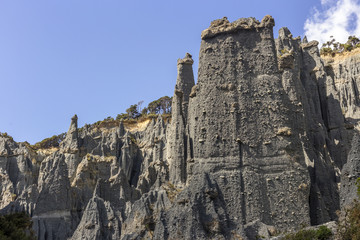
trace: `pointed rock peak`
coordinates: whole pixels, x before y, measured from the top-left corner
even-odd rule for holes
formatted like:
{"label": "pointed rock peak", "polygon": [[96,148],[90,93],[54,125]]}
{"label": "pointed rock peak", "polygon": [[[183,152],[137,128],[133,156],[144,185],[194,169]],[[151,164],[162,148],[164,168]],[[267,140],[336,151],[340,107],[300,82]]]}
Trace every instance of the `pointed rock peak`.
{"label": "pointed rock peak", "polygon": [[266,15],[261,21],[261,22],[260,26],[261,25],[264,27],[273,27],[275,26],[275,22],[274,18],[270,15]]}
{"label": "pointed rock peak", "polygon": [[288,38],[292,38],[292,35],[290,31],[287,27],[281,27],[283,28],[279,29],[279,38],[283,39]]}
{"label": "pointed rock peak", "polygon": [[100,183],[101,179],[97,179],[97,180],[93,193],[93,198],[98,197],[96,196],[100,196]]}
{"label": "pointed rock peak", "polygon": [[303,45],[304,44],[308,43],[307,35],[306,37],[305,35],[302,41]]}
{"label": "pointed rock peak", "polygon": [[317,48],[317,47],[319,43],[318,41],[314,40],[313,41],[305,43],[302,43],[301,45],[303,49],[315,47]]}
{"label": "pointed rock peak", "polygon": [[78,119],[78,118],[76,114],[71,118],[72,122],[75,122],[76,120],[76,124]]}
{"label": "pointed rock peak", "polygon": [[[192,55],[188,53],[186,53],[185,57],[182,59],[178,59],[178,72],[177,81],[175,89],[182,92],[187,92],[187,90],[188,90],[190,94],[191,87],[196,83],[194,83],[194,79],[192,66],[193,62]],[[187,89],[190,87],[190,90]]]}
{"label": "pointed rock peak", "polygon": [[78,126],[78,118],[76,114],[71,118],[71,122],[70,127],[68,131],[68,133],[77,130]]}
{"label": "pointed rock peak", "polygon": [[192,65],[194,62],[192,58],[192,55],[188,53],[186,53],[185,57],[182,59],[178,59],[177,64],[188,64]]}
{"label": "pointed rock peak", "polygon": [[78,151],[79,146],[78,131],[78,127],[77,122],[78,118],[76,114],[71,118],[71,123],[68,131],[64,140],[60,143],[60,147],[64,149],[65,152],[74,153]]}
{"label": "pointed rock peak", "polygon": [[122,136],[125,134],[125,129],[123,121],[123,119],[121,119],[119,125],[119,135]]}

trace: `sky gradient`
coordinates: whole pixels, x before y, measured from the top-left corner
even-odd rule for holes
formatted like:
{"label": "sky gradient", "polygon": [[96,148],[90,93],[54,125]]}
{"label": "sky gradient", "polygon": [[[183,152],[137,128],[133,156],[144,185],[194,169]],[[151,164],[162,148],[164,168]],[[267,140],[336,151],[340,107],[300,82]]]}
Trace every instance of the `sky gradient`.
{"label": "sky gradient", "polygon": [[110,116],[115,117],[131,105],[144,99],[144,105],[165,95],[172,96],[176,80],[176,61],[188,52],[192,54],[195,62],[193,68],[196,77],[201,31],[207,28],[212,20],[227,16],[230,22],[242,17],[254,17],[260,20],[268,14],[275,18],[274,34],[276,38],[279,27],[287,26],[294,35],[304,37],[304,23],[313,19],[314,11],[325,11],[330,8],[329,2],[326,8],[324,1],[305,0],[301,1],[278,0],[270,1],[187,1],[123,1],[107,0],[103,1],[87,0],[39,0],[35,1],[15,0],[8,1],[0,0],[0,132],[6,132],[14,137],[15,141],[27,141],[33,144],[47,137],[67,131],[70,123],[70,119],[74,114],[78,114],[80,127],[87,123],[92,123]]}

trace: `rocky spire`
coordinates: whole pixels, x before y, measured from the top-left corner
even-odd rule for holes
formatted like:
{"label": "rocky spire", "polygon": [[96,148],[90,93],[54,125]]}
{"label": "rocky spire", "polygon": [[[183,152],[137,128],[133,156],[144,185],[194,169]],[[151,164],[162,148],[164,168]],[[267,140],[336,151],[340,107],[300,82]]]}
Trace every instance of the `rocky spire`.
{"label": "rocky spire", "polygon": [[191,91],[192,86],[194,86],[194,78],[192,66],[193,62],[192,55],[188,53],[186,53],[185,57],[181,59],[178,59],[177,63],[178,77],[177,75],[176,89],[184,92],[184,95],[187,102],[188,98]]}
{"label": "rocky spire", "polygon": [[[213,21],[208,29],[203,31],[199,58],[198,80],[196,86],[196,94],[192,94],[189,102],[187,123],[191,160],[187,162],[187,171],[188,179],[192,179],[196,175],[207,173],[214,177],[221,191],[224,201],[232,204],[227,205],[229,219],[236,218],[244,225],[258,219],[265,222],[269,219],[281,229],[300,219],[309,222],[308,192],[310,180],[303,158],[299,157],[296,163],[292,155],[301,156],[302,149],[290,146],[290,142],[300,144],[298,139],[299,133],[293,124],[294,120],[288,97],[284,93],[277,63],[277,57],[273,33],[274,19],[270,16],[265,16],[261,23],[253,18],[242,18],[230,23],[226,18]],[[277,191],[272,191],[271,187],[280,177],[286,181],[290,179],[297,186],[304,185],[304,191],[300,192],[296,189],[285,190],[284,195],[280,196]],[[296,216],[290,214],[286,222],[272,215],[279,215],[283,210],[296,212]],[[292,151],[290,156],[283,151],[285,145]],[[279,206],[272,203],[284,200],[284,205]],[[290,32],[284,29],[282,33],[290,37]],[[290,202],[293,196],[297,196],[296,201]],[[298,175],[294,176],[290,171],[295,171]],[[290,130],[283,134],[283,129]],[[232,180],[231,188],[227,187]],[[265,201],[271,204],[264,205]],[[277,165],[278,160],[282,163]]]}
{"label": "rocky spire", "polygon": [[168,151],[168,155],[170,167],[170,180],[174,183],[184,183],[186,180],[187,141],[186,130],[187,116],[189,97],[192,88],[195,84],[192,66],[193,62],[192,56],[187,52],[183,59],[178,59],[177,64],[178,74],[172,104],[172,120],[170,128],[168,141],[169,145]]}
{"label": "rocky spire", "polygon": [[79,146],[78,127],[78,123],[77,125],[78,118],[76,114],[71,118],[71,123],[68,131],[64,140],[61,142],[60,147],[66,152],[74,153],[78,151],[79,150]]}
{"label": "rocky spire", "polygon": [[120,120],[119,129],[119,136],[123,136],[124,135],[126,131],[124,127],[123,119]]}
{"label": "rocky spire", "polygon": [[307,35],[306,37],[305,35],[302,41],[302,43],[308,43]]}
{"label": "rocky spire", "polygon": [[76,134],[76,138],[78,134],[78,123],[77,125],[78,118],[76,114],[71,118],[71,123],[70,127],[68,131],[68,133],[75,134]]}
{"label": "rocky spire", "polygon": [[[175,88],[175,92],[180,99],[182,106],[182,114],[186,121],[187,115],[187,108],[189,100],[189,96],[192,88],[195,84],[194,82],[194,78],[192,66],[193,62],[192,55],[188,53],[186,53],[185,57],[182,59],[178,59],[177,64],[177,68],[178,72],[176,85]],[[182,95],[181,97],[179,96]]]}

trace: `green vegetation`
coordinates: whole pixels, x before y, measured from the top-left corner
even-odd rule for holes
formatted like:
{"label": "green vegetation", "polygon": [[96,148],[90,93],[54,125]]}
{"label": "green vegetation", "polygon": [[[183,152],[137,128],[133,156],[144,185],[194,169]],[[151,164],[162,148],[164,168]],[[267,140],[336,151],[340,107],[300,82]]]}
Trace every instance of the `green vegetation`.
{"label": "green vegetation", "polygon": [[12,142],[13,140],[13,139],[7,132],[1,133],[0,131],[0,136],[4,137],[5,138],[9,138]]}
{"label": "green vegetation", "polygon": [[285,48],[280,51],[280,56],[284,55],[285,54],[289,53],[291,52],[287,49]]}
{"label": "green vegetation", "polygon": [[[148,104],[146,108],[141,108],[143,101],[141,101],[136,104],[132,105],[127,109],[126,108],[126,113],[122,113],[117,115],[116,119],[110,116],[101,121],[98,121],[94,123],[89,125],[86,123],[84,127],[77,129],[80,133],[84,131],[84,129],[91,128],[103,128],[101,127],[109,128],[117,126],[122,121],[127,124],[134,124],[140,121],[148,119],[156,118],[161,114],[164,120],[168,120],[171,116],[171,107],[172,97],[164,96]],[[59,147],[60,142],[64,140],[66,133],[61,134],[52,136],[32,145],[28,144],[33,150],[48,149],[54,147]],[[6,133],[0,133],[0,136],[6,137],[11,139],[13,138]]]}
{"label": "green vegetation", "polygon": [[126,113],[122,113],[117,115],[116,120],[120,120],[133,119],[150,118],[159,114],[165,115],[166,114],[171,114],[171,106],[172,98],[168,97],[167,95],[149,103],[147,107],[143,108],[141,107],[143,103],[143,101],[141,101],[137,104],[135,104],[131,105],[127,110],[126,108]]}
{"label": "green vegetation", "polygon": [[320,54],[324,56],[333,56],[333,57],[337,54],[345,52],[349,52],[356,48],[360,48],[360,39],[354,36],[349,36],[347,42],[342,44],[343,43],[336,42],[336,41],[331,35],[331,40],[323,44],[322,48],[320,50]]}
{"label": "green vegetation", "polygon": [[[336,239],[349,240],[360,240],[360,176],[356,181],[358,199],[354,200],[353,204],[349,207],[339,214],[339,217],[337,229]],[[309,229],[305,229],[303,228],[297,232],[285,235],[282,239],[287,240],[305,240],[310,239],[308,240],[317,239],[322,240],[329,239],[332,235],[332,231],[325,226],[320,226],[317,230]]]}
{"label": "green vegetation", "polygon": [[35,150],[42,149],[48,149],[54,147],[59,147],[60,142],[65,138],[66,134],[67,133],[62,133],[62,134],[51,136],[53,137],[47,138],[35,144],[30,146],[31,148]]}
{"label": "green vegetation", "polygon": [[22,213],[16,213],[0,216],[0,239],[5,240],[35,240],[36,238],[32,230],[32,223],[31,218],[24,212],[20,212]]}
{"label": "green vegetation", "polygon": [[332,235],[332,233],[330,229],[325,226],[321,226],[317,229],[302,229],[295,233],[290,233],[286,235],[281,239],[285,240],[324,240],[329,239]]}
{"label": "green vegetation", "polygon": [[345,210],[340,216],[339,219],[337,232],[339,239],[348,240],[360,240],[360,186],[360,178],[357,178],[356,182],[357,188],[357,190],[358,200],[354,200],[354,201],[351,207],[346,209]]}

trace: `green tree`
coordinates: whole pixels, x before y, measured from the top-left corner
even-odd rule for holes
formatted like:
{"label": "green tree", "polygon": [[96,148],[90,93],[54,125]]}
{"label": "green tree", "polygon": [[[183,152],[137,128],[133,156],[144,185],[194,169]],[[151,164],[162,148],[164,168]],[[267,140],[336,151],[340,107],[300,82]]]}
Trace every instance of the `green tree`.
{"label": "green tree", "polygon": [[166,96],[164,96],[157,100],[159,103],[161,113],[164,114],[171,112],[171,103],[172,99],[170,97]]}
{"label": "green tree", "polygon": [[0,216],[0,239],[7,240],[34,240],[36,239],[32,230],[32,222],[30,217],[24,212],[19,212],[21,213],[16,213]]}
{"label": "green tree", "polygon": [[148,108],[149,113],[156,114],[160,113],[161,107],[160,108],[160,103],[159,99],[154,101],[153,101],[149,103],[147,108]]}
{"label": "green tree", "polygon": [[137,109],[138,109],[138,105],[137,104],[133,104],[135,105],[131,105],[127,110],[126,108],[126,113],[128,114],[130,118],[134,119],[139,117],[140,115]]}

